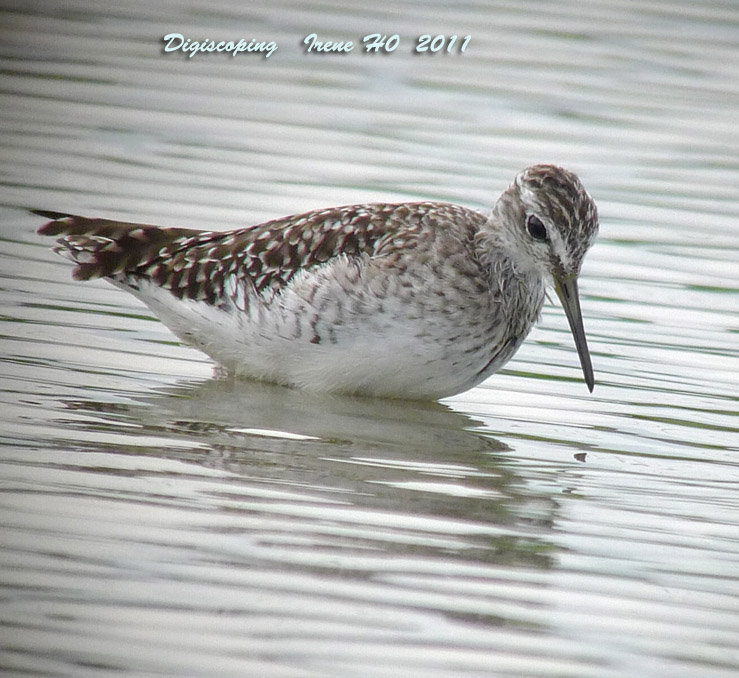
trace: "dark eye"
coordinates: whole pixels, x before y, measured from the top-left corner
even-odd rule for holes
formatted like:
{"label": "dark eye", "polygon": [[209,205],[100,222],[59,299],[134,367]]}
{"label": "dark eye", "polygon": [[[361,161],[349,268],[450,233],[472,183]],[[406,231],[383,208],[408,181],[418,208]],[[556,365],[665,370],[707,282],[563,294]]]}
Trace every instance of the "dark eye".
{"label": "dark eye", "polygon": [[542,221],[535,215],[530,215],[527,219],[527,229],[532,238],[538,241],[546,242],[548,238],[546,229]]}

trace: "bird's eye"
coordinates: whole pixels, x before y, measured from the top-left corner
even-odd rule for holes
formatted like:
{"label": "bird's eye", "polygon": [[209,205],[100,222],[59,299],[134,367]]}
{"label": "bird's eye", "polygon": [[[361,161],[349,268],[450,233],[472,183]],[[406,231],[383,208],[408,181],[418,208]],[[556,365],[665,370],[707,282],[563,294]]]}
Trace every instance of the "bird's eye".
{"label": "bird's eye", "polygon": [[527,219],[527,229],[532,238],[537,241],[546,242],[548,239],[546,228],[541,220],[535,215],[529,215]]}

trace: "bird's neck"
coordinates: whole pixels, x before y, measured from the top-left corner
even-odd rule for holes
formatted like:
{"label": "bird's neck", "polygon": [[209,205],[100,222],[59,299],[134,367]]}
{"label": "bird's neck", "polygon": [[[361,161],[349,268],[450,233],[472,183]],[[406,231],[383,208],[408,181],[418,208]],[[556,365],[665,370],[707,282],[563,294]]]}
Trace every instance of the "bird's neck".
{"label": "bird's neck", "polygon": [[547,281],[538,268],[532,265],[511,236],[501,229],[494,229],[479,232],[475,243],[478,260],[485,270],[490,283],[492,293],[508,300],[507,307],[516,332],[522,332],[524,326],[530,327],[538,318],[544,303]]}

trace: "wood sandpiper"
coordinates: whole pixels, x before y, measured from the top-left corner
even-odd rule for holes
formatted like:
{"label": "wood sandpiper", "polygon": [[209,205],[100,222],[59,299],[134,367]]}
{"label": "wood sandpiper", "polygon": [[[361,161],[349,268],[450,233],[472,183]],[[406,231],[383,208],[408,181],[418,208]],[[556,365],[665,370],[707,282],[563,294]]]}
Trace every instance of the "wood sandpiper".
{"label": "wood sandpiper", "polygon": [[499,370],[516,352],[541,313],[547,286],[553,284],[566,313],[589,390],[593,390],[594,376],[583,326],[577,282],[583,259],[598,231],[597,208],[575,174],[554,165],[537,165],[522,171],[502,194],[489,214],[442,202],[355,205],[319,210],[224,232],[150,226],[43,211],[35,213],[53,220],[38,229],[42,235],[61,236],[55,249],[77,264],[72,275],[79,280],[103,278],[139,297],[182,341],[198,347],[233,374],[311,390],[415,399],[434,399],[468,390]]}

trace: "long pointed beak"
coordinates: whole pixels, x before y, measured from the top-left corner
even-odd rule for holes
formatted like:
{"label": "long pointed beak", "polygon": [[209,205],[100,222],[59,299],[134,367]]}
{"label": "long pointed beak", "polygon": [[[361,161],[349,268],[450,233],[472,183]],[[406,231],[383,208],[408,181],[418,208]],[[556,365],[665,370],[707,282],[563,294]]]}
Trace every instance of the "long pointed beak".
{"label": "long pointed beak", "polygon": [[554,287],[566,314],[580,360],[585,380],[590,392],[594,389],[594,374],[584,329],[579,299],[577,279],[574,275],[565,277],[555,277]]}

